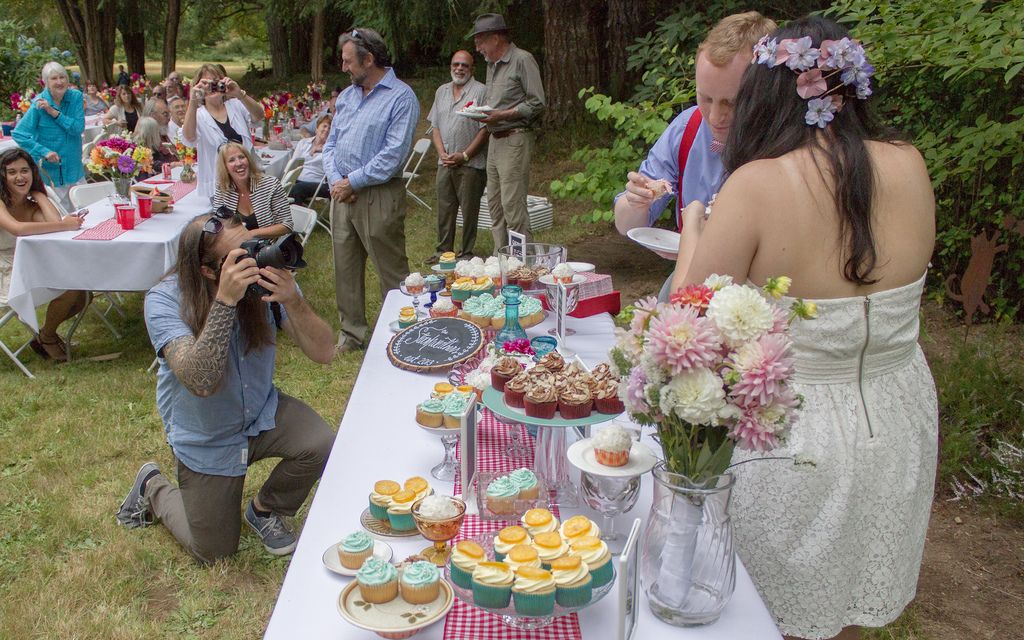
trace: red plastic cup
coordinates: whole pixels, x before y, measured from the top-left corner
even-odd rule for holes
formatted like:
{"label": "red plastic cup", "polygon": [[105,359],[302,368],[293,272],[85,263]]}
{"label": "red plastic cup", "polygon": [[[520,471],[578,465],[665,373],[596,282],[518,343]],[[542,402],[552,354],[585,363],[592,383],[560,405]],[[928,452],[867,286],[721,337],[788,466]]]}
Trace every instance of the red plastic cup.
{"label": "red plastic cup", "polygon": [[162,166],[162,174],[164,179],[167,180],[171,178],[171,167],[170,163],[164,163]]}
{"label": "red plastic cup", "polygon": [[137,197],[138,211],[141,219],[149,219],[152,215],[152,197],[139,195]]}
{"label": "red plastic cup", "polygon": [[114,205],[115,211],[115,218],[118,224],[123,227],[124,214],[123,212],[125,208],[130,206],[123,203],[119,203]]}
{"label": "red plastic cup", "polygon": [[135,208],[129,205],[128,205],[121,208],[119,212],[120,214],[119,222],[123,230],[132,230],[135,226]]}

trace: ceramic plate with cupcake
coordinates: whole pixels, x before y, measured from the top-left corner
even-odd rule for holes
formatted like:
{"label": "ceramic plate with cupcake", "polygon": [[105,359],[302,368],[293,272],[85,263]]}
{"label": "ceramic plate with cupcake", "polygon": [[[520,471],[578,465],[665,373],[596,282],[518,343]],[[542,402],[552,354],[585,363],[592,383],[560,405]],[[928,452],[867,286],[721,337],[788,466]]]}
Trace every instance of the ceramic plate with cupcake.
{"label": "ceramic plate with cupcake", "polygon": [[[638,441],[634,441],[625,429],[613,424],[606,427],[596,433],[594,437],[580,440],[570,445],[567,454],[570,463],[578,469],[594,475],[609,477],[632,477],[645,474],[652,469],[657,462],[657,458],[647,445]],[[624,437],[629,439],[627,460],[622,464],[616,464],[622,461],[622,447],[626,445]],[[612,435],[600,436],[606,430],[611,430]],[[601,438],[599,446],[597,438]]]}
{"label": "ceramic plate with cupcake", "polygon": [[322,559],[325,568],[340,575],[347,576],[354,576],[365,560],[371,556],[388,563],[393,555],[393,550],[386,542],[374,540],[364,532],[360,531],[349,534],[341,541],[329,547],[324,553]]}

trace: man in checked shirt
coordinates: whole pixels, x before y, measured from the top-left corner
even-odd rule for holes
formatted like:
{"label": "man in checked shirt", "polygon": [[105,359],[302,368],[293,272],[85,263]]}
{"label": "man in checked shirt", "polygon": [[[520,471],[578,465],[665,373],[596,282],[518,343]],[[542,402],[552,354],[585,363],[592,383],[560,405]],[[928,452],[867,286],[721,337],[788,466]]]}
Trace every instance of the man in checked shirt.
{"label": "man in checked shirt", "polygon": [[408,270],[405,233],[405,189],[401,179],[403,164],[409,154],[420,110],[416,96],[410,87],[395,76],[385,42],[377,32],[370,29],[354,29],[341,35],[342,69],[350,75],[352,82],[338,97],[331,131],[323,149],[323,163],[332,198],[337,202],[332,219],[336,298],[341,325],[337,348],[339,354],[363,348],[368,328],[365,310],[365,267],[368,256],[378,274],[383,299],[389,290],[395,289]]}

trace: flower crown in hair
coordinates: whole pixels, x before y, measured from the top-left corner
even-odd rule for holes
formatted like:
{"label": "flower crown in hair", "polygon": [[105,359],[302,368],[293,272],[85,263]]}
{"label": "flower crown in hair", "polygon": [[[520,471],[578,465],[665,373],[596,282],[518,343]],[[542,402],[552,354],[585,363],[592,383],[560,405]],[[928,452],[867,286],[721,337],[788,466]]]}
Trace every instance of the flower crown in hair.
{"label": "flower crown in hair", "polygon": [[[854,86],[857,99],[865,100],[872,94],[870,80],[875,68],[868,62],[862,45],[858,42],[845,37],[840,40],[823,40],[819,48],[813,48],[811,36],[777,40],[766,35],[754,46],[752,64],[766,64],[770,69],[783,64],[798,74],[797,83],[797,93],[809,103],[805,119],[806,124],[823,128],[833,119],[842,98],[838,95],[829,95],[845,86]],[[827,79],[837,74],[840,75],[841,84],[829,90]]]}

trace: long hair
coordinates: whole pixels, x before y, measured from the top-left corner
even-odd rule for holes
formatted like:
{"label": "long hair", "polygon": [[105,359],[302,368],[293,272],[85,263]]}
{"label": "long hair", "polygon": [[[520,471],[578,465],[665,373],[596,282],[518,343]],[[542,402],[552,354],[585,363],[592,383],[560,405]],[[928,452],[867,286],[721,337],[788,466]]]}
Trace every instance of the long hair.
{"label": "long hair", "polygon": [[[203,225],[214,215],[202,214],[191,221],[183,231],[179,239],[178,255],[175,267],[171,273],[177,275],[181,301],[181,318],[197,337],[201,333],[214,300],[217,284],[202,274],[201,267],[205,265],[219,274],[221,263],[212,255],[213,234],[203,233]],[[237,304],[237,313],[243,345],[246,353],[274,344],[274,336],[267,318],[267,305],[254,295],[247,293]],[[240,224],[234,220],[224,220],[225,227]]]}
{"label": "long hair", "polygon": [[133,136],[134,142],[151,149],[155,155],[161,151],[160,126],[158,122],[153,118],[149,116],[142,116],[138,121]]}
{"label": "long hair", "polygon": [[29,166],[32,176],[29,194],[36,193],[45,193],[45,187],[38,167],[29,153],[19,147],[15,147],[0,153],[0,198],[6,207],[10,208],[13,204],[13,195],[8,187],[6,173],[8,166],[19,159],[26,161]]}
{"label": "long hair", "polygon": [[[776,158],[805,146],[818,151],[827,158],[827,167],[822,167],[814,154],[819,173],[831,186],[834,203],[839,216],[844,278],[861,286],[878,282],[870,276],[878,262],[871,222],[875,175],[865,140],[899,143],[896,133],[879,126],[865,100],[857,99],[851,88],[841,87],[834,93],[843,96],[843,106],[824,130],[804,123],[808,103],[796,93],[797,74],[783,65],[773,68],[753,63],[745,72],[737,98],[733,122],[722,159],[727,174],[754,160]],[[812,15],[792,22],[770,34],[775,39],[810,37],[815,48],[824,40],[839,40],[850,35],[848,31],[833,21]],[[842,84],[836,74],[827,80],[830,90]]]}
{"label": "long hair", "polygon": [[[137,112],[141,112],[142,107],[136,95],[128,85],[123,84],[118,86],[115,98],[116,103],[124,109],[130,107]],[[126,104],[121,100],[122,89],[128,96],[128,103]]]}
{"label": "long hair", "polygon": [[261,166],[245,146],[235,142],[229,142],[224,144],[219,148],[217,156],[216,173],[217,171],[216,188],[221,191],[226,191],[234,189],[234,184],[227,166],[227,156],[234,151],[241,151],[245,156],[249,165],[249,177],[250,185],[254,185],[263,175],[263,171]]}

